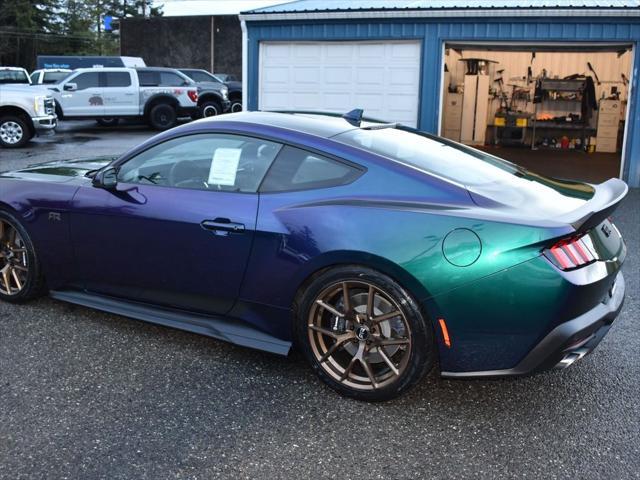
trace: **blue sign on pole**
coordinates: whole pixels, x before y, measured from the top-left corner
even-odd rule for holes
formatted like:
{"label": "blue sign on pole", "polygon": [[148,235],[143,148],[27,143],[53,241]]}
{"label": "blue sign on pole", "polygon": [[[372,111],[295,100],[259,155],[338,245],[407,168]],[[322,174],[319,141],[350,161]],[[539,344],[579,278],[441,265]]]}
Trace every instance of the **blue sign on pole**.
{"label": "blue sign on pole", "polygon": [[112,29],[112,23],[113,17],[111,16],[104,16],[103,20],[104,24],[104,30],[107,31],[111,31]]}

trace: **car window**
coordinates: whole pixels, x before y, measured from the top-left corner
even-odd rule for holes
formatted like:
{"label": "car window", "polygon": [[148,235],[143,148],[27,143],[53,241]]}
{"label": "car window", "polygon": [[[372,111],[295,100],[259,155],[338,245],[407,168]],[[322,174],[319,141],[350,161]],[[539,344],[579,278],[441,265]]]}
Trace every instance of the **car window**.
{"label": "car window", "polygon": [[154,185],[169,187],[219,191],[255,193],[276,156],[281,148],[280,144],[255,138],[236,135],[210,134],[199,134],[172,139],[151,148],[124,163],[118,170],[118,180],[124,183]]}
{"label": "car window", "polygon": [[58,83],[63,80],[70,75],[70,72],[45,72],[43,76],[42,84],[53,84]]}
{"label": "car window", "polygon": [[77,83],[77,90],[82,90],[91,88],[95,88],[99,87],[99,72],[86,72],[79,75],[70,80],[70,83]]}
{"label": "car window", "polygon": [[106,87],[127,87],[132,85],[130,73],[126,72],[105,72],[105,77]]}
{"label": "car window", "polygon": [[[580,197],[584,195],[580,188],[529,172],[521,167],[488,153],[438,137],[403,127],[401,128],[366,129],[353,129],[334,136],[333,139],[377,154],[427,173],[453,181],[464,186],[472,192],[500,202],[524,207],[534,199],[539,203],[543,197],[545,202],[568,202],[567,195]],[[577,206],[582,203],[576,200],[571,202]]]}
{"label": "car window", "polygon": [[168,72],[162,71],[160,74],[160,85],[165,86],[184,86],[186,81],[186,80],[177,74],[172,72]]}
{"label": "car window", "polygon": [[31,84],[30,79],[26,72],[18,70],[0,70],[0,84],[12,84],[16,83],[23,84]]}
{"label": "car window", "polygon": [[323,188],[343,185],[352,182],[362,174],[361,170],[346,164],[295,147],[285,146],[269,171],[260,189],[263,192],[273,192]]}
{"label": "car window", "polygon": [[140,86],[158,86],[160,82],[160,76],[158,72],[150,71],[139,71],[138,74],[139,82]]}

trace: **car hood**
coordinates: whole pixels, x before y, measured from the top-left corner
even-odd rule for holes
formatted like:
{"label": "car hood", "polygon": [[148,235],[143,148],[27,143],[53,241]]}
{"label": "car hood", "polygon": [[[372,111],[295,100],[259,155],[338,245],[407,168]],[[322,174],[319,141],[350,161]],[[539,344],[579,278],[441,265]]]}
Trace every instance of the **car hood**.
{"label": "car hood", "polygon": [[0,90],[3,92],[12,92],[23,93],[47,95],[51,95],[49,89],[40,85],[20,84],[0,84]]}
{"label": "car hood", "polygon": [[87,173],[104,167],[113,161],[117,157],[109,156],[97,157],[49,162],[30,166],[23,169],[1,173],[0,177],[9,178],[17,178],[43,181],[62,182],[79,177],[85,177]]}

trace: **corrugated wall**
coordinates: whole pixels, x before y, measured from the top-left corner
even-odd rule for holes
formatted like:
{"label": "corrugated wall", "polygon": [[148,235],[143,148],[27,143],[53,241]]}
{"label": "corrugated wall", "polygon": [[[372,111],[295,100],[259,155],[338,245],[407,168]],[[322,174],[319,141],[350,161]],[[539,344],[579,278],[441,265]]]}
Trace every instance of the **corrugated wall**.
{"label": "corrugated wall", "polygon": [[[259,66],[259,42],[263,40],[274,41],[334,40],[419,39],[423,41],[421,100],[418,126],[425,131],[437,132],[439,115],[443,53],[443,46],[446,41],[518,41],[534,43],[547,42],[628,42],[637,45],[640,40],[640,21],[636,18],[580,18],[542,18],[538,19],[501,19],[493,21],[468,19],[451,21],[444,19],[388,20],[366,21],[311,21],[248,22],[248,108],[257,109]],[[640,117],[638,89],[634,87],[629,102],[630,115],[624,155],[625,169],[623,177],[633,186],[640,187]],[[635,48],[634,68],[633,77],[637,79],[640,62],[640,49]]]}

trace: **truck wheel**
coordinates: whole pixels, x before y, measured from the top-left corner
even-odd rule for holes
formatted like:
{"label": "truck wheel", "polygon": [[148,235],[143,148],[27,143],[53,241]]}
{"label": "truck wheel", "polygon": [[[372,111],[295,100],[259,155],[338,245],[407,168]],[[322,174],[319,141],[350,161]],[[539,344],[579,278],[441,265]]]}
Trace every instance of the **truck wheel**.
{"label": "truck wheel", "polygon": [[201,105],[202,117],[208,117],[216,116],[222,113],[222,108],[219,102],[212,100],[208,100]]}
{"label": "truck wheel", "polygon": [[0,118],[0,145],[9,148],[19,148],[25,146],[26,144],[33,136],[25,120],[17,116],[7,116]]}
{"label": "truck wheel", "polygon": [[241,112],[243,109],[242,100],[240,99],[232,99],[231,101],[231,105],[230,110],[232,113]]}
{"label": "truck wheel", "polygon": [[162,103],[154,106],[150,109],[148,120],[151,127],[157,130],[166,130],[175,126],[177,122],[177,117],[176,110],[169,104]]}
{"label": "truck wheel", "polygon": [[103,127],[112,127],[116,126],[119,122],[119,118],[111,117],[107,117],[103,118],[100,118],[96,120],[97,124]]}

